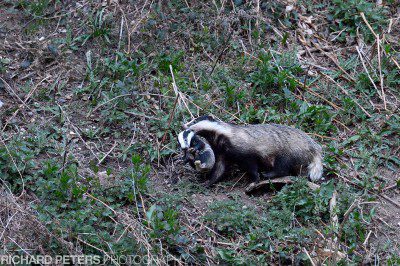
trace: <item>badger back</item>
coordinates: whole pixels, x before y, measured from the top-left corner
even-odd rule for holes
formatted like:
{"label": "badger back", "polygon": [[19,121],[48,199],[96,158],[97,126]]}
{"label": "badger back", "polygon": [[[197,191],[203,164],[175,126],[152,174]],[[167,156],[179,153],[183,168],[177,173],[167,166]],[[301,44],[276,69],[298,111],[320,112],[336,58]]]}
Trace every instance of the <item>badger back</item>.
{"label": "badger back", "polygon": [[317,143],[301,130],[287,126],[275,124],[236,125],[215,121],[203,120],[189,126],[189,129],[206,138],[213,147],[218,146],[222,140],[238,152],[245,153],[257,153],[262,156],[269,156],[275,154],[293,154],[297,153],[307,155],[304,153],[311,154],[320,153],[322,149]]}
{"label": "badger back", "polygon": [[316,154],[322,152],[322,148],[311,138],[307,134],[300,130],[292,127],[274,124],[263,124],[259,125],[249,126],[254,128],[246,131],[257,144],[253,146],[257,149],[260,154],[267,155],[276,154],[289,155],[305,159],[305,161],[309,161]]}
{"label": "badger back", "polygon": [[202,120],[198,122],[189,126],[189,129],[193,131],[197,134],[207,139],[210,143],[213,146],[217,144],[216,142],[218,138],[218,137],[223,136],[229,139],[233,137],[234,133],[233,126],[227,123],[216,121],[204,120]]}

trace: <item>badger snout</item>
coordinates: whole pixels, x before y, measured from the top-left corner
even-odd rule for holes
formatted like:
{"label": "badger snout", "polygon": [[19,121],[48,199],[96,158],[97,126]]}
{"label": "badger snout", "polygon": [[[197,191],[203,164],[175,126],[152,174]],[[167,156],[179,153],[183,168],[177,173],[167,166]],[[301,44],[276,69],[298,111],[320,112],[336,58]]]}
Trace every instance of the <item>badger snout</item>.
{"label": "badger snout", "polygon": [[190,153],[188,148],[184,148],[186,149],[182,149],[183,153],[183,157],[182,158],[184,164],[188,163],[192,158],[191,157],[191,153]]}
{"label": "badger snout", "polygon": [[186,164],[189,160],[188,150],[189,149],[185,148],[183,149],[182,150],[183,154],[182,159],[184,164]]}
{"label": "badger snout", "polygon": [[184,148],[186,149],[182,149],[183,153],[183,155],[182,159],[184,163],[185,164],[191,161],[194,161],[194,152],[195,152],[193,148]]}

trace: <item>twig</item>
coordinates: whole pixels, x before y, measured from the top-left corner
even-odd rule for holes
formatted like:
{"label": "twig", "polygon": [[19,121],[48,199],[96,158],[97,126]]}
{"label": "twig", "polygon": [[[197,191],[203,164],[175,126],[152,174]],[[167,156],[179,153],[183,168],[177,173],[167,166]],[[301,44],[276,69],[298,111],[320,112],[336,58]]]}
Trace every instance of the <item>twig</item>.
{"label": "twig", "polygon": [[[378,196],[386,200],[390,203],[391,203],[395,206],[399,208],[400,208],[400,204],[394,201],[385,195],[378,194],[380,193],[376,191],[372,191],[367,189],[368,192]],[[354,186],[362,189],[366,189],[365,188],[351,181],[343,176],[339,175],[337,176],[339,176],[343,179],[348,183],[352,184]]]}
{"label": "twig", "polygon": [[339,251],[339,247],[343,230],[344,229],[344,225],[347,221],[351,212],[358,206],[359,200],[360,199],[356,198],[345,213],[341,224],[340,225],[337,237],[338,240],[337,245],[335,249],[334,260],[335,260],[337,256]]}
{"label": "twig", "polygon": [[120,265],[117,261],[104,250],[97,247],[83,240],[78,237],[75,237],[76,239],[84,244],[89,246],[101,252],[112,261],[116,265]]}
{"label": "twig", "polygon": [[329,51],[333,49],[333,47],[331,46],[323,46],[325,47],[321,47],[317,48],[316,47],[312,48],[308,48],[307,50],[299,50],[297,53],[298,57],[299,56],[306,54],[307,52],[311,53],[312,52],[320,51],[321,49],[323,50],[327,50]]}
{"label": "twig", "polygon": [[366,246],[368,242],[370,236],[372,232],[372,230],[370,230],[366,238],[363,243],[364,246]]}
{"label": "twig", "polygon": [[390,57],[393,62],[397,67],[400,71],[400,66],[398,62],[391,56]]}
{"label": "twig", "polygon": [[147,0],[146,0],[145,4],[144,4],[140,14],[137,22],[131,29],[127,31],[128,35],[127,53],[128,55],[131,51],[131,36],[133,33],[145,19],[151,12],[152,11],[150,7],[146,14],[143,15],[143,11],[147,4]]}
{"label": "twig", "polygon": [[247,173],[243,173],[241,176],[234,184],[231,188],[230,191],[232,191],[235,187],[237,183],[241,180],[242,180],[242,179],[245,175]]}
{"label": "twig", "polygon": [[355,79],[345,70],[341,67],[337,61],[333,56],[321,49],[321,48],[318,43],[312,42],[313,45],[318,49],[325,55],[332,60],[335,65],[344,73],[351,82],[355,83]]}
{"label": "twig", "polygon": [[397,230],[397,229],[390,225],[380,217],[376,217],[377,219],[388,227],[393,230]]}
{"label": "twig", "polygon": [[211,76],[213,73],[218,62],[221,58],[224,53],[227,49],[228,47],[228,43],[230,40],[233,34],[233,31],[231,31],[231,32],[227,39],[224,43],[222,47],[223,47],[223,48],[219,54],[216,60],[215,60],[209,75]]}
{"label": "twig", "polygon": [[384,92],[384,88],[382,72],[381,63],[381,49],[380,38],[378,34],[376,34],[367,20],[364,13],[362,11],[360,14],[365,23],[371,32],[374,36],[376,40],[377,44],[378,55],[378,64],[380,81],[381,93],[382,93],[381,96],[383,100],[385,110],[387,110],[385,93]]}
{"label": "twig", "polygon": [[310,261],[312,266],[316,266],[316,265],[312,259],[306,248],[304,246],[303,251],[304,252],[305,252],[307,256]]}
{"label": "twig", "polygon": [[105,154],[103,158],[100,159],[97,165],[100,165],[108,156],[114,149],[117,145],[118,144],[116,141],[115,143],[111,149]]}
{"label": "twig", "polygon": [[34,256],[33,256],[16,242],[15,240],[10,237],[7,238],[9,239],[20,248],[21,252],[22,251],[30,257],[31,257],[32,260],[36,262],[36,260]]}
{"label": "twig", "polygon": [[332,249],[332,245],[338,248],[335,248],[335,252],[333,254],[333,261],[335,264],[336,260],[336,256],[338,252],[339,247],[338,244],[338,238],[336,234],[337,233],[339,232],[339,228],[338,217],[336,208],[337,196],[337,192],[338,191],[334,190],[332,197],[329,203],[330,210],[330,214],[331,224],[334,231],[333,243],[331,243],[331,247],[328,248],[331,249]]}
{"label": "twig", "polygon": [[342,110],[343,112],[343,108],[342,108],[338,106],[321,95],[315,92],[306,84],[301,82],[294,77],[291,76],[292,79],[293,77],[295,81],[304,88],[310,93],[315,96],[323,100],[333,107],[333,108],[337,110]]}
{"label": "twig", "polygon": [[233,246],[237,247],[237,244],[233,243],[222,242],[218,241],[209,241],[202,239],[196,239],[197,242],[206,243],[212,242],[213,243],[221,245],[229,246]]}
{"label": "twig", "polygon": [[119,98],[128,96],[132,96],[132,94],[121,94],[123,95],[119,95],[102,103],[98,105],[90,112],[89,113],[87,116],[88,117],[93,113],[98,110],[98,109],[104,105],[105,105]]}
{"label": "twig", "polygon": [[392,200],[392,199],[385,195],[378,194],[378,195],[386,200],[399,208],[400,208],[400,204]]}
{"label": "twig", "polygon": [[[173,109],[171,113],[170,112],[170,116],[168,122],[167,129],[169,128],[171,123],[176,109],[177,103],[179,99],[179,96],[177,95],[175,100],[174,103]],[[164,134],[160,143],[160,146],[164,142],[166,138],[167,130],[164,133]]]}
{"label": "twig", "polygon": [[63,172],[64,171],[67,159],[68,149],[69,145],[72,141],[73,138],[69,139],[71,140],[66,139],[64,147],[64,151],[62,163],[61,172]]}
{"label": "twig", "polygon": [[398,185],[396,184],[392,185],[391,185],[382,189],[382,192],[384,192],[392,189],[398,187]]}
{"label": "twig", "polygon": [[[120,29],[119,37],[118,46],[118,52],[120,49],[121,41],[123,32],[124,18],[125,17],[124,14],[121,18]],[[116,61],[118,57],[119,56],[116,56]],[[122,12],[122,9],[121,10]]]}
{"label": "twig", "polygon": [[[26,96],[22,103],[25,107],[27,102],[33,94],[37,89],[40,84],[44,81],[48,79],[50,77],[46,77],[44,78],[34,86]],[[21,105],[6,122],[2,130],[3,131],[4,131],[9,123],[18,113],[21,109]],[[4,81],[3,79],[2,81]],[[9,88],[11,88],[10,86]],[[20,98],[19,100],[21,100]]]}
{"label": "twig", "polygon": [[[179,96],[179,99],[182,100],[182,101],[190,115],[191,115],[191,118],[195,118],[194,117],[189,108],[183,96],[181,95],[183,95],[179,90],[176,84],[175,77],[173,71],[172,65],[169,65],[170,70],[172,78],[173,83],[172,83],[174,91],[177,97]],[[178,100],[179,104],[181,103]]]}
{"label": "twig", "polygon": [[378,34],[376,37],[377,45],[378,55],[378,64],[379,72],[380,82],[382,97],[384,105],[384,109],[387,110],[386,99],[386,98],[384,90],[384,86],[382,73],[381,62],[381,55],[380,42],[380,38]]}
{"label": "twig", "polygon": [[382,99],[382,95],[381,93],[378,89],[375,83],[370,75],[368,70],[366,66],[363,58],[358,46],[356,46],[356,49],[359,55],[361,62],[366,73],[371,83],[377,92],[380,96]]}
{"label": "twig", "polygon": [[59,104],[57,103],[58,106],[60,110],[63,114],[65,118],[66,118],[68,122],[74,130],[76,134],[77,134],[79,138],[89,150],[95,158],[99,161],[99,159],[92,149],[89,146],[83,139],[79,132],[79,131],[71,121],[68,116]]}
{"label": "twig", "polygon": [[147,115],[134,112],[130,111],[124,111],[124,113],[135,116],[143,117],[149,119],[156,120],[160,121],[162,119],[152,116],[147,116]]}
{"label": "twig", "polygon": [[0,77],[0,80],[7,86],[11,93],[12,94],[26,107],[31,110],[25,103],[15,92],[12,88],[4,79]]}
{"label": "twig", "polygon": [[7,223],[4,225],[2,225],[3,229],[2,233],[0,235],[0,241],[2,241],[5,231],[6,233],[7,228],[14,217],[15,215],[19,213],[19,210],[18,210],[14,212],[8,220],[7,218]]}
{"label": "twig", "polygon": [[114,209],[107,204],[103,202],[103,201],[99,199],[87,192],[84,194],[86,195],[94,200],[99,202],[114,213],[116,216],[117,212]]}
{"label": "twig", "polygon": [[309,135],[313,135],[318,137],[322,139],[328,139],[337,141],[340,139],[336,138],[327,136],[325,136],[315,133],[306,133]]}
{"label": "twig", "polygon": [[367,20],[364,13],[362,12],[360,12],[360,14],[362,18],[373,35],[374,35],[375,39],[377,39],[378,38],[377,34],[376,34]]}
{"label": "twig", "polygon": [[328,75],[324,73],[320,72],[322,75],[326,77],[338,86],[346,95],[350,97],[362,111],[370,118],[373,117],[364,109],[365,108],[361,106],[355,99],[351,98],[349,93],[347,93],[349,92],[345,89],[331,77]]}

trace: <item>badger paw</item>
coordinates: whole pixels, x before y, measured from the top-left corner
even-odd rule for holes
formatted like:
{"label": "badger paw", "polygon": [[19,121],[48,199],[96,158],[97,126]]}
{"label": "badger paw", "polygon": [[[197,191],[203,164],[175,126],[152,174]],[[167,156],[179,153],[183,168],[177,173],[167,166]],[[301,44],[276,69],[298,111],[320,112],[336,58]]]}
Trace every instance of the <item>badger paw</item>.
{"label": "badger paw", "polygon": [[193,163],[195,164],[195,168],[197,171],[201,171],[202,169],[201,161],[199,160],[197,160]]}
{"label": "badger paw", "polygon": [[255,182],[250,183],[247,187],[246,186],[245,193],[251,193],[257,185],[259,183]]}

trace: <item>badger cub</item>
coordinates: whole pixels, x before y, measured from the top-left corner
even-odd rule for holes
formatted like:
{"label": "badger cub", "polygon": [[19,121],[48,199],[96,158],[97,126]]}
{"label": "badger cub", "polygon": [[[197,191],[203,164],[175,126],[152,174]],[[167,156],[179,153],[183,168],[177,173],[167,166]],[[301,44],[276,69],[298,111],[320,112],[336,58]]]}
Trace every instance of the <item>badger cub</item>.
{"label": "badger cub", "polygon": [[180,132],[178,136],[178,140],[182,149],[184,153],[183,159],[185,163],[189,162],[190,165],[198,171],[204,173],[208,172],[214,167],[215,161],[215,156],[213,151],[210,145],[206,139],[200,136],[196,135],[193,131],[189,130],[185,130]]}
{"label": "badger cub", "polygon": [[292,127],[282,125],[274,124],[237,125],[218,121],[210,116],[202,116],[184,125],[184,128],[190,130],[187,134],[193,136],[198,135],[204,137],[209,143],[216,156],[215,163],[210,175],[209,186],[219,181],[224,174],[228,165],[232,163],[237,164],[240,168],[248,173],[254,183],[259,182],[261,174],[264,178],[272,178],[293,175],[300,175],[307,174],[311,181],[318,181],[322,176],[323,171],[322,158],[322,147],[312,139],[304,132]]}

